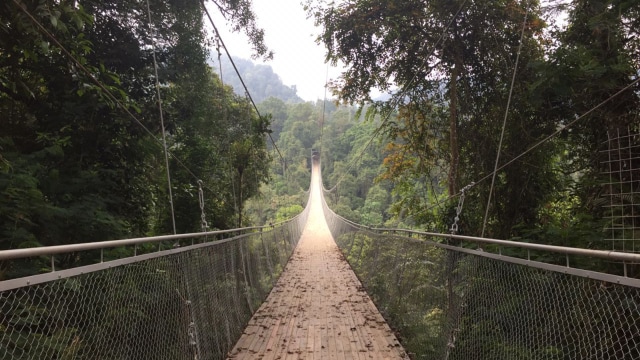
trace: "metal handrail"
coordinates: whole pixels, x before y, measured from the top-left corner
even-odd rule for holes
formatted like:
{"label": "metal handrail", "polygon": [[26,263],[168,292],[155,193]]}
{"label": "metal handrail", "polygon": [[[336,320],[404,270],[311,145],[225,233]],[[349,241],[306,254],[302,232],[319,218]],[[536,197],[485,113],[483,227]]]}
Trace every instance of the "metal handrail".
{"label": "metal handrail", "polygon": [[[177,240],[189,238],[197,238],[214,235],[243,232],[258,230],[274,227],[287,222],[287,221],[274,225],[266,226],[240,228],[236,229],[222,230],[194,233],[177,234],[115,240],[103,241],[88,243],[71,244],[63,245],[38,247],[34,248],[14,249],[4,250],[0,251],[0,260],[7,260],[32,257],[43,256],[82,251],[95,250],[125,246],[159,242],[173,240]],[[294,218],[288,221],[292,221]]]}
{"label": "metal handrail", "polygon": [[386,232],[403,233],[442,238],[463,240],[478,243],[491,244],[500,246],[521,248],[529,250],[539,250],[562,254],[587,256],[619,261],[626,262],[640,262],[640,254],[632,253],[626,253],[613,251],[589,249],[540,244],[521,242],[506,240],[468,236],[427,232],[405,229],[369,228],[365,226],[360,226],[369,230],[379,232]]}
{"label": "metal handrail", "polygon": [[244,232],[274,228],[299,219],[308,209],[308,202],[303,211],[290,219],[273,224],[233,229],[193,233],[165,235],[147,237],[124,239],[74,244],[61,245],[19,249],[0,250],[0,261],[40,256],[44,256],[81,251],[96,250],[133,245],[191,238],[197,238],[215,235]]}
{"label": "metal handrail", "polygon": [[506,247],[511,247],[520,248],[528,250],[538,250],[567,255],[575,255],[592,257],[629,263],[640,263],[640,254],[636,253],[628,253],[612,251],[580,248],[522,242],[479,237],[428,232],[408,229],[395,229],[371,227],[359,224],[345,218],[332,211],[325,202],[325,206],[338,218],[351,226],[361,229],[377,232],[402,233],[416,235],[460,240],[486,244],[491,244]]}

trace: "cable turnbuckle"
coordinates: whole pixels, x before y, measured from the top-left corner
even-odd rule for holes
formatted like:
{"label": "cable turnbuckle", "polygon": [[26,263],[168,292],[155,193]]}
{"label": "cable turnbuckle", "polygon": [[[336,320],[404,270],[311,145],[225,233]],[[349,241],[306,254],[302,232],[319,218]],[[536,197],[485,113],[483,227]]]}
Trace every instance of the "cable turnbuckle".
{"label": "cable turnbuckle", "polygon": [[198,183],[199,204],[201,212],[201,224],[202,232],[206,232],[208,229],[208,224],[206,220],[206,217],[204,207],[204,198],[203,185],[203,181],[198,179],[197,183]]}
{"label": "cable turnbuckle", "polygon": [[471,182],[471,183],[461,189],[458,204],[456,208],[456,215],[450,229],[451,234],[454,235],[458,233],[459,227],[458,223],[460,219],[460,215],[461,215],[466,194],[466,191],[470,190],[475,184],[475,182]]}

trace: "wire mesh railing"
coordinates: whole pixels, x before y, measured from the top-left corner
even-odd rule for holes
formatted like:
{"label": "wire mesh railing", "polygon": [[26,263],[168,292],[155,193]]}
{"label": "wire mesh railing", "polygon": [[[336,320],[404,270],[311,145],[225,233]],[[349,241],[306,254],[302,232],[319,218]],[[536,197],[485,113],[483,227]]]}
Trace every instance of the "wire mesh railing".
{"label": "wire mesh railing", "polygon": [[[303,230],[307,214],[306,210],[293,220],[274,226],[245,230],[227,239],[193,244],[95,264],[0,282],[0,359],[224,359],[239,337],[248,321],[269,293],[286,264]],[[0,252],[0,259],[16,257],[15,253]],[[194,234],[198,243],[206,234]]]}
{"label": "wire mesh railing", "polygon": [[[501,242],[499,247],[490,239],[482,239],[485,250],[446,245],[448,235],[424,233],[412,231],[372,229],[350,222],[333,213],[325,204],[325,214],[332,233],[347,260],[380,310],[397,333],[406,350],[416,359],[640,359],[640,280],[622,275],[615,275],[574,267],[589,263],[580,258],[601,258],[619,268],[638,260],[635,254],[618,254],[610,252],[594,252],[584,249],[551,248],[544,250],[535,244],[532,249],[519,248],[517,243]],[[460,237],[461,242],[474,239]]]}

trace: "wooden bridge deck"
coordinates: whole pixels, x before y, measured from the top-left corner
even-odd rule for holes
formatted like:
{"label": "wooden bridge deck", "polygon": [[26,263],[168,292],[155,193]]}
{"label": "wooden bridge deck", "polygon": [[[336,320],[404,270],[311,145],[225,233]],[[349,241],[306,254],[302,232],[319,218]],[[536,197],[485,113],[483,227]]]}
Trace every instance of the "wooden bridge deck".
{"label": "wooden bridge deck", "polygon": [[361,284],[339,250],[330,233],[322,211],[317,168],[314,168],[314,177],[312,178],[309,219],[297,248],[277,284],[265,302],[253,316],[239,341],[229,355],[229,359],[406,359],[404,350],[375,306],[362,288]]}

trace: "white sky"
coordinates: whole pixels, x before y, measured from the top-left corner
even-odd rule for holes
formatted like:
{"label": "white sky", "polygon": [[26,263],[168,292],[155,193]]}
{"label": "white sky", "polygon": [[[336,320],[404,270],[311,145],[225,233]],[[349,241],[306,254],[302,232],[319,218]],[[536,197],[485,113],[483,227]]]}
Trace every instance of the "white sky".
{"label": "white sky", "polygon": [[[274,53],[273,60],[265,62],[261,60],[251,60],[255,63],[270,65],[275,73],[279,75],[285,85],[289,86],[296,85],[298,94],[304,101],[314,101],[324,98],[324,88],[327,77],[327,70],[329,79],[336,79],[340,73],[341,69],[329,67],[324,62],[326,50],[323,45],[316,44],[315,39],[322,29],[314,26],[313,19],[307,19],[300,0],[253,0],[253,9],[256,14],[258,26],[265,30],[265,43]],[[252,53],[246,37],[243,33],[230,33],[229,26],[211,3],[205,2],[231,55],[247,59],[251,57]],[[556,18],[548,19],[560,25],[564,23],[562,17],[567,14],[561,14]],[[381,95],[378,91],[374,89],[371,96]],[[327,96],[331,97],[331,93],[327,90]],[[543,0],[544,5],[550,0]],[[204,24],[209,24],[207,19]]]}
{"label": "white sky", "polygon": [[[275,73],[279,75],[285,85],[289,86],[297,85],[297,94],[305,101],[313,101],[324,98],[324,89],[327,72],[327,65],[324,61],[326,51],[323,46],[315,43],[315,39],[322,29],[313,26],[313,19],[307,19],[300,0],[253,0],[253,9],[257,16],[257,25],[265,30],[265,43],[274,53],[273,60],[263,63],[260,59],[251,61],[260,64],[270,65]],[[208,4],[208,8],[225,43],[231,55],[250,60],[251,50],[245,35],[241,33],[229,33],[229,27],[212,4]],[[335,68],[329,68],[329,79],[338,77],[340,71]],[[330,97],[330,91],[326,95]]]}

